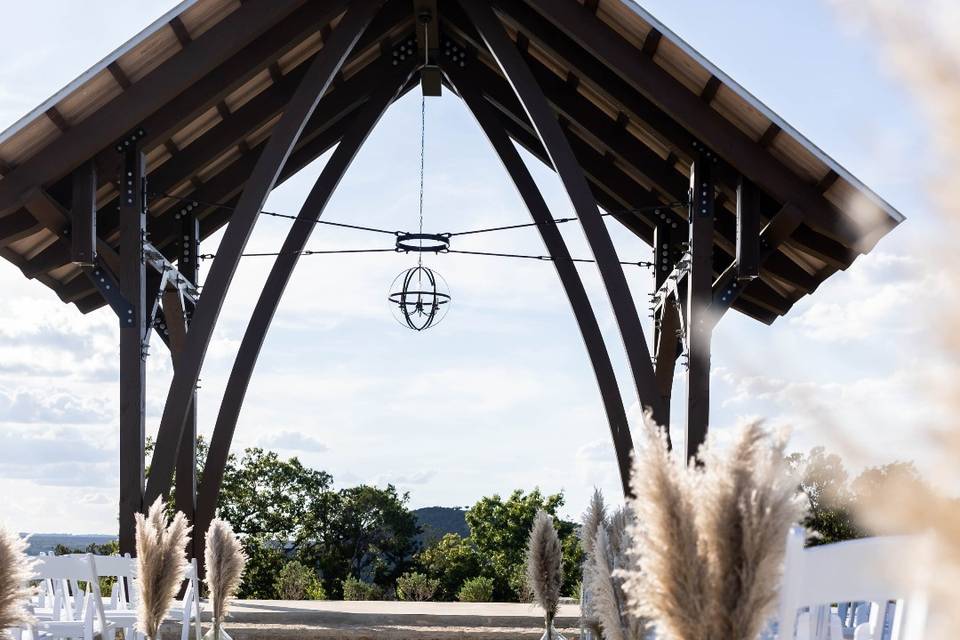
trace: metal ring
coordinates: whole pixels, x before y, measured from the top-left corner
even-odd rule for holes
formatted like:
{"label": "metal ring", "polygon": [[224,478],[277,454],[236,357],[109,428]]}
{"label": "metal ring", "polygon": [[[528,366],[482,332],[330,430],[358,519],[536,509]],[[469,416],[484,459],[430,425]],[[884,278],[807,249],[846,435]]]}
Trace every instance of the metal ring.
{"label": "metal ring", "polygon": [[421,253],[444,253],[448,251],[450,246],[450,234],[408,233],[398,233],[396,243],[396,251],[406,253],[410,252]]}

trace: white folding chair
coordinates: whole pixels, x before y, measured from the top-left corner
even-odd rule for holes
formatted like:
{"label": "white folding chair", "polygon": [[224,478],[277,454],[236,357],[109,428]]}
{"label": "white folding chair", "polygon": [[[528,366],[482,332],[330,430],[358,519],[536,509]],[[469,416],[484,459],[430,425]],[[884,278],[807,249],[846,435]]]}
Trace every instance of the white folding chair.
{"label": "white folding chair", "polygon": [[[113,627],[105,618],[103,603],[99,591],[99,581],[92,555],[84,555],[39,557],[34,566],[34,579],[52,583],[55,589],[53,606],[49,618],[39,619],[29,627],[34,639],[47,638],[53,639],[70,638],[85,640],[94,640],[98,635],[106,639]],[[77,608],[69,601],[70,597],[82,603]],[[87,589],[78,589],[81,581],[87,582]]]}
{"label": "white folding chair", "polygon": [[99,576],[115,578],[115,582],[112,586],[109,604],[105,608],[105,616],[107,621],[123,631],[125,640],[138,640],[143,636],[136,631],[137,589],[135,582],[137,569],[135,560],[127,554],[123,556],[94,556],[94,563]]}
{"label": "white folding chair", "polygon": [[[926,621],[926,596],[910,586],[908,578],[891,569],[891,559],[901,559],[906,562],[926,552],[927,542],[925,538],[912,536],[896,536],[868,538],[809,548],[804,548],[805,532],[802,527],[795,527],[788,533],[784,573],[780,597],[779,640],[791,640],[808,637],[809,632],[798,634],[798,610],[803,607],[850,600],[880,602],[898,600],[897,612],[894,618],[892,640],[922,640]],[[812,616],[807,615],[806,619],[812,627]]]}
{"label": "white folding chair", "polygon": [[183,599],[175,600],[167,617],[181,625],[181,640],[189,640],[191,626],[195,634],[195,640],[201,640],[201,609],[200,604],[198,571],[196,559],[192,559],[185,573],[185,579],[187,583]]}

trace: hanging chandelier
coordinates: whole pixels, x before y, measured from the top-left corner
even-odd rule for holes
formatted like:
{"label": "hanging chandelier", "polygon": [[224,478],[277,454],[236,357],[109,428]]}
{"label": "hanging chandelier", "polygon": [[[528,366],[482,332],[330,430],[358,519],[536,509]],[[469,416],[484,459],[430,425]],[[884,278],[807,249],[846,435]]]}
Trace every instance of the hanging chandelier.
{"label": "hanging chandelier", "polygon": [[452,300],[446,282],[439,273],[423,265],[423,253],[447,253],[450,245],[450,234],[431,234],[423,232],[424,201],[425,111],[426,100],[424,95],[421,102],[419,220],[419,233],[397,233],[396,252],[416,253],[418,257],[417,265],[399,274],[392,283],[388,297],[393,315],[401,325],[418,332],[435,326],[446,316]]}

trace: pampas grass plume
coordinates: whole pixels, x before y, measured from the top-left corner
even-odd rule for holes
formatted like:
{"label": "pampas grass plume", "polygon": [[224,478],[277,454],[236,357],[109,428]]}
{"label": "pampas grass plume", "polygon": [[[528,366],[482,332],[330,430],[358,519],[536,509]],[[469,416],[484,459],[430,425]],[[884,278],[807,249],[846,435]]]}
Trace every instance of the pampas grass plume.
{"label": "pampas grass plume", "polygon": [[635,497],[629,502],[634,519],[630,531],[632,568],[624,570],[624,588],[630,613],[638,618],[648,618],[656,625],[658,637],[680,640],[703,640],[707,639],[707,586],[703,570],[704,563],[699,547],[692,496],[693,488],[687,476],[685,466],[670,455],[664,431],[654,424],[648,414],[643,428],[639,430],[639,439],[633,465],[632,486]]}
{"label": "pampas grass plume", "polygon": [[558,609],[562,579],[562,553],[559,538],[550,515],[541,510],[536,514],[530,534],[527,552],[527,583],[534,595],[536,601],[545,611],[547,632],[551,634],[551,625]]}
{"label": "pampas grass plume", "polygon": [[593,573],[591,569],[596,538],[598,531],[606,526],[606,508],[602,494],[596,487],[583,517],[579,533],[584,554],[584,570],[582,575],[581,596],[581,623],[583,627],[593,632],[598,638],[601,634],[599,618],[595,608],[596,590],[593,585]]}
{"label": "pampas grass plume", "polygon": [[146,517],[136,513],[136,541],[139,600],[137,619],[137,629],[152,640],[156,640],[159,628],[183,580],[187,566],[186,549],[191,528],[183,512],[177,512],[169,525],[165,514],[165,504],[159,496],[150,508]]}
{"label": "pampas grass plume", "polygon": [[26,553],[27,541],[15,533],[11,532],[0,526],[0,630],[19,626],[30,621],[31,617],[26,606],[32,591],[28,584],[32,571],[33,562]]}
{"label": "pampas grass plume", "polygon": [[766,623],[775,603],[780,582],[787,530],[803,515],[802,502],[798,499],[797,482],[788,471],[785,455],[785,438],[772,439],[759,423],[753,422],[742,427],[733,446],[726,451],[718,451],[715,438],[710,438],[702,452],[703,472],[697,484],[698,525],[711,595],[708,608],[708,618],[712,637],[737,638],[756,638]]}
{"label": "pampas grass plume", "polygon": [[230,604],[239,586],[248,559],[238,539],[227,521],[216,518],[211,523],[206,535],[205,553],[206,579],[213,610],[213,621],[215,626],[222,624],[228,612]]}

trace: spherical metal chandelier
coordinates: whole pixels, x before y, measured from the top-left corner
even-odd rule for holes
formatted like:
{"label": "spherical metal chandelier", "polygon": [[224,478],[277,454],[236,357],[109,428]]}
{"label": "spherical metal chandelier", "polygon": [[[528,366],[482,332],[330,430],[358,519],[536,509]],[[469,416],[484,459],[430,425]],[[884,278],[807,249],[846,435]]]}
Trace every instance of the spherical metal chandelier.
{"label": "spherical metal chandelier", "polygon": [[442,276],[429,268],[419,265],[399,274],[392,284],[389,295],[389,299],[394,316],[401,325],[418,332],[436,326],[445,316],[452,300],[446,283]]}

